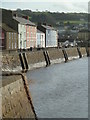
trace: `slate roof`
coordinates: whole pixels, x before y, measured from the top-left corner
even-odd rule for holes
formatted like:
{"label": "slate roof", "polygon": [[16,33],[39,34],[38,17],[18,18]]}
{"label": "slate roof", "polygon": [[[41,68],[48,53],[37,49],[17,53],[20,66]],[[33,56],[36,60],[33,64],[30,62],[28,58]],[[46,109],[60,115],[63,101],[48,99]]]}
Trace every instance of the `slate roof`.
{"label": "slate roof", "polygon": [[20,17],[13,17],[13,19],[14,19],[20,23],[26,25],[37,26],[35,24],[28,20],[24,18]]}
{"label": "slate roof", "polygon": [[45,33],[41,31],[37,29],[37,33]]}
{"label": "slate roof", "polygon": [[10,27],[4,23],[2,23],[1,25],[0,23],[0,27],[7,32],[17,32],[14,30]]}
{"label": "slate roof", "polygon": [[42,25],[42,27],[45,27],[43,28],[48,29],[54,30],[56,29],[52,27],[47,25]]}

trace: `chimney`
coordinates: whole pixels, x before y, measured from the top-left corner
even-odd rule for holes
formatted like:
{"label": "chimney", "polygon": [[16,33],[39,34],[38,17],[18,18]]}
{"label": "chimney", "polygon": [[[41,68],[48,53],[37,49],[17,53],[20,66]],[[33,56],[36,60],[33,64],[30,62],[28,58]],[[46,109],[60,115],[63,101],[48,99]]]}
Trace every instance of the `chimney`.
{"label": "chimney", "polygon": [[41,22],[40,23],[39,21],[38,26],[41,26]]}
{"label": "chimney", "polygon": [[16,11],[12,11],[12,16],[17,17],[18,16]]}
{"label": "chimney", "polygon": [[29,20],[29,16],[26,16],[26,19]]}
{"label": "chimney", "polygon": [[17,17],[17,14],[13,14],[14,17]]}
{"label": "chimney", "polygon": [[48,24],[44,23],[42,24],[46,26]]}
{"label": "chimney", "polygon": [[21,17],[27,20],[29,20],[29,16],[23,16]]}
{"label": "chimney", "polygon": [[50,23],[48,26],[52,27],[52,25]]}

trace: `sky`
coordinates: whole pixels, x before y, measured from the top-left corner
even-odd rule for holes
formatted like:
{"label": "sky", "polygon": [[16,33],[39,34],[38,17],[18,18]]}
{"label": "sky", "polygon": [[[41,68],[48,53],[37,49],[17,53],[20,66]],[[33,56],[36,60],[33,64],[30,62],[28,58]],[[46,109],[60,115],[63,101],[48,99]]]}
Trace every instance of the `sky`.
{"label": "sky", "polygon": [[19,8],[23,10],[24,8],[24,10],[27,9],[34,11],[38,10],[39,11],[45,11],[47,10],[53,12],[67,12],[65,13],[70,12],[79,12],[77,13],[82,12],[86,12],[84,13],[88,12],[88,4],[89,0],[13,0],[13,3],[12,0],[0,0],[0,7],[2,8],[14,10]]}

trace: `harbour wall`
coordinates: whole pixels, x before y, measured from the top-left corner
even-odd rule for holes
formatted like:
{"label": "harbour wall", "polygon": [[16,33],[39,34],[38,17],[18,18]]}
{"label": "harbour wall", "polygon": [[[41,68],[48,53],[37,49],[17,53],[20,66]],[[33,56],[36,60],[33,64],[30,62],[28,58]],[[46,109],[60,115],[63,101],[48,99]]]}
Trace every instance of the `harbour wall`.
{"label": "harbour wall", "polygon": [[[2,64],[2,71],[20,71],[22,70],[20,57],[19,56],[20,53],[16,52],[18,53],[12,54],[14,53],[6,54],[2,54],[2,62],[1,60]],[[38,67],[42,67],[46,65],[45,57],[43,53],[43,50],[38,50],[40,51],[31,51],[25,52],[25,56],[27,61],[29,71],[30,70]],[[51,64],[63,62],[65,61],[65,57],[63,52],[62,49],[54,48],[50,48],[45,51],[48,51],[49,59],[50,57]],[[83,48],[79,48],[80,54],[78,52],[77,47],[72,47],[74,48],[65,48],[64,50],[66,53],[68,57],[68,61],[69,60],[77,58],[80,58],[79,54],[80,55],[81,54],[82,56],[80,57],[86,56],[87,56],[86,48],[82,47]],[[90,49],[89,47],[88,51]]]}
{"label": "harbour wall", "polygon": [[[26,118],[30,118],[37,119],[37,117],[34,109],[32,100],[29,89],[28,88],[27,77],[26,79],[25,73],[13,73],[9,71],[9,73],[5,72],[4,70],[17,70],[18,67],[18,70],[22,70],[20,58],[19,54],[22,54],[20,53],[16,53],[14,54],[2,54],[2,70],[3,68],[4,73],[2,73],[2,88],[1,86],[0,91],[2,91],[2,117],[3,119],[8,118],[8,119],[13,118],[20,118],[18,119]],[[86,48],[79,48],[79,52],[77,49],[78,48],[72,48],[58,49],[54,48],[52,49],[47,49],[51,64],[61,62],[65,62],[65,54],[67,54],[68,58],[67,60],[75,59],[76,58],[80,58],[80,52],[82,56],[87,56]],[[30,52],[31,51],[24,53],[26,54],[26,58],[29,68],[29,69],[36,67],[46,66],[46,63],[44,55],[42,50],[38,51],[34,51]]]}
{"label": "harbour wall", "polygon": [[14,74],[10,75],[6,75],[2,76],[2,88],[1,86],[0,91],[2,91],[2,117],[3,119],[8,118],[8,119],[13,118],[14,120],[14,118],[22,120],[22,118],[33,118],[33,120],[37,119],[36,116],[32,102],[30,94],[28,87],[27,80],[25,76],[21,74]]}

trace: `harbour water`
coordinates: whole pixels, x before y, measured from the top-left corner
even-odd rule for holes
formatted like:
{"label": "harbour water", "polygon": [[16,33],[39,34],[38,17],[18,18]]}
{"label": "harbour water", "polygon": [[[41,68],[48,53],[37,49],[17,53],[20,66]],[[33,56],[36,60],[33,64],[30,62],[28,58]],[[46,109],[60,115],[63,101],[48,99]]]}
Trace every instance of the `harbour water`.
{"label": "harbour water", "polygon": [[51,66],[38,69],[27,72],[27,76],[32,99],[36,113],[39,118],[88,118],[88,58],[84,57],[86,58],[83,58],[67,62],[68,63],[55,64]]}

